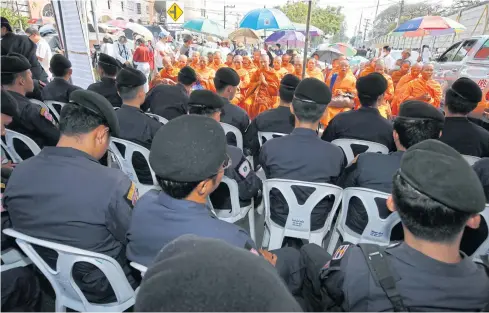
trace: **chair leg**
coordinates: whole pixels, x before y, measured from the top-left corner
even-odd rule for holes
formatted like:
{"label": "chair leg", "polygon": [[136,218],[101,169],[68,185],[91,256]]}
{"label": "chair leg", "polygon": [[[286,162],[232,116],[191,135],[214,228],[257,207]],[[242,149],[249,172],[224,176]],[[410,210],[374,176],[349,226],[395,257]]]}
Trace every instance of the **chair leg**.
{"label": "chair leg", "polygon": [[264,232],[262,242],[262,248],[267,249],[269,245],[270,236],[270,232],[267,227],[266,223],[264,226]]}
{"label": "chair leg", "polygon": [[57,299],[56,298],[55,305],[55,312],[66,312],[66,307]]}
{"label": "chair leg", "polygon": [[339,232],[335,229],[331,229],[332,233],[327,250],[327,252],[331,255],[333,254],[338,241],[340,236]]}
{"label": "chair leg", "polygon": [[252,206],[249,211],[248,214],[249,221],[250,235],[253,241],[256,243],[255,225],[255,221],[254,210],[253,206]]}
{"label": "chair leg", "polygon": [[282,234],[284,233],[280,230],[276,229],[275,230],[274,232],[272,228],[270,231],[270,239],[269,243],[268,250],[280,249],[282,246],[283,240],[284,238]]}

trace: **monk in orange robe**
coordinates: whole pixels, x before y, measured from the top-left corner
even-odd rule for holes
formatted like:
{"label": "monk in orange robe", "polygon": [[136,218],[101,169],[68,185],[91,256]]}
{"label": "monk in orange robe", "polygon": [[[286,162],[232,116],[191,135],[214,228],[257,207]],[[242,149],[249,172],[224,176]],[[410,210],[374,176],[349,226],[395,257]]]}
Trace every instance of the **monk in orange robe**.
{"label": "monk in orange robe", "polygon": [[276,56],[274,59],[273,64],[274,70],[276,74],[280,82],[286,74],[289,74],[288,70],[282,67],[282,59],[280,56]]}
{"label": "monk in orange robe", "polygon": [[326,77],[325,75],[325,80],[326,84],[328,84],[327,81],[330,80],[333,75],[334,74],[338,74],[339,70],[339,66],[341,61],[347,60],[345,56],[342,55],[332,61],[332,69],[328,71]]}
{"label": "monk in orange robe", "polygon": [[250,82],[250,77],[248,71],[243,66],[243,57],[237,54],[234,58],[234,68],[235,70],[238,74],[240,78],[240,84],[235,96],[231,102],[232,103],[237,105],[242,106],[242,101]]}
{"label": "monk in orange robe", "polygon": [[225,65],[231,68],[233,68],[234,65],[233,62],[234,57],[233,53],[228,53],[226,57],[226,60]]}
{"label": "monk in orange robe", "polygon": [[250,80],[250,85],[246,93],[244,101],[244,106],[251,120],[254,118],[260,113],[274,107],[278,93],[280,83],[276,75],[274,70],[269,67],[269,59],[268,55],[261,55],[260,60],[260,67],[253,75]]}
{"label": "monk in orange robe", "polygon": [[377,60],[375,68],[375,72],[382,74],[387,81],[387,88],[384,94],[384,98],[382,103],[378,105],[379,112],[384,118],[388,119],[392,116],[390,102],[392,101],[394,94],[394,84],[392,79],[386,72],[385,64],[383,60]]}
{"label": "monk in orange robe", "polygon": [[257,49],[256,48],[253,52],[253,63],[255,67],[259,69],[260,67],[260,61],[261,55],[261,51]]}
{"label": "monk in orange robe", "polygon": [[[217,72],[218,69],[222,67],[225,67],[225,64],[223,63],[222,62],[221,52],[217,51],[216,51],[213,56],[213,60],[210,66],[213,70]],[[211,62],[211,60],[208,61]]]}
{"label": "monk in orange robe", "polygon": [[375,65],[378,59],[379,58],[373,58],[370,62],[362,71],[359,76],[359,77],[363,77],[372,73],[375,71]]}
{"label": "monk in orange robe", "polygon": [[421,77],[415,79],[408,83],[403,89],[393,103],[393,106],[395,105],[395,108],[393,107],[393,114],[398,113],[399,108],[402,103],[408,100],[419,100],[430,104],[438,108],[440,107],[440,103],[442,96],[442,89],[440,84],[432,78],[434,70],[434,64],[429,63],[422,66]]}
{"label": "monk in orange robe", "polygon": [[295,72],[291,73],[300,79],[302,79],[302,75],[303,65],[302,59],[299,57],[295,57],[294,60],[294,71]]}
{"label": "monk in orange robe", "polygon": [[181,69],[186,66],[187,66],[188,60],[187,56],[182,54],[183,55],[180,55],[178,59],[177,66],[180,70]]}
{"label": "monk in orange robe", "polygon": [[255,67],[250,57],[248,56],[243,56],[243,68],[247,70],[248,72],[249,77],[251,78],[251,77],[258,68]]}
{"label": "monk in orange robe", "polygon": [[168,79],[176,83],[178,79],[178,74],[180,70],[178,67],[174,67],[172,64],[171,58],[169,57],[163,57],[162,64],[163,62],[163,68],[159,73],[159,77],[162,79]]}
{"label": "monk in orange robe", "polygon": [[393,83],[394,83],[394,87],[396,87],[401,78],[408,73],[411,63],[409,60],[403,60],[399,70],[395,71],[393,71],[391,75]]}
{"label": "monk in orange robe", "polygon": [[422,69],[422,65],[420,63],[416,63],[411,67],[410,72],[402,77],[401,78],[398,83],[395,87],[395,96],[400,93],[405,86],[411,81],[419,77]]}
{"label": "monk in orange robe", "polygon": [[194,53],[193,51],[191,62],[189,65],[191,67],[195,70],[197,70],[199,67],[200,57],[200,53],[196,51]]}
{"label": "monk in orange robe", "polygon": [[306,72],[305,73],[305,77],[307,78],[311,77],[319,79],[319,80],[324,81],[324,77],[322,72],[321,71],[316,65],[317,64],[315,59],[313,58],[309,58],[307,62]]}
{"label": "monk in orange robe", "polygon": [[195,69],[195,70],[197,77],[197,83],[199,83],[206,89],[210,90],[215,91],[213,80],[215,76],[215,71],[212,69],[208,67],[208,58],[205,56],[201,56],[199,59],[199,65],[197,69]]}
{"label": "monk in orange robe", "polygon": [[290,55],[286,54],[285,53],[282,57],[282,67],[287,70],[289,74],[293,74],[295,70],[294,67],[294,65],[290,63]]}
{"label": "monk in orange robe", "polygon": [[354,107],[355,103],[354,99],[357,97],[356,82],[356,78],[351,71],[347,60],[343,60],[339,62],[337,75],[331,76],[326,83],[330,87],[332,94],[332,100],[321,120],[321,122],[325,128],[328,125],[330,120],[334,118],[338,114],[350,110]]}

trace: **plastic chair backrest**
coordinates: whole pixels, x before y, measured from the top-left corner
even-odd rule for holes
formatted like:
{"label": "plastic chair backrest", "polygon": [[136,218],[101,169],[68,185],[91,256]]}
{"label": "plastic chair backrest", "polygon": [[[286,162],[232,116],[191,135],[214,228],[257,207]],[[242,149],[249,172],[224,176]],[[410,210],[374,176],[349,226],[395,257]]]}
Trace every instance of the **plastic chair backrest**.
{"label": "plastic chair backrest", "polygon": [[[16,242],[22,250],[47,278],[50,282],[56,294],[56,312],[60,308],[67,307],[77,311],[116,311],[114,310],[132,306],[135,301],[135,294],[126,277],[119,263],[114,259],[108,256],[64,245],[43,240],[28,236],[13,229],[4,229],[3,233],[9,236],[16,238]],[[79,262],[86,262],[92,264],[102,271],[108,280],[117,298],[117,302],[109,304],[98,305],[90,303],[86,298],[74,280],[72,274],[73,266]],[[58,257],[56,265],[56,269],[52,269],[36,251],[32,245],[35,245],[54,250],[58,253]]]}
{"label": "plastic chair backrest", "polygon": [[[334,195],[334,204],[331,212],[335,212],[341,201],[342,188],[337,186],[325,183],[318,183],[279,179],[269,179],[264,181],[263,186],[263,194],[265,206],[265,220],[269,223],[273,223],[270,217],[271,213],[270,206],[270,193],[272,189],[276,189],[280,191],[287,203],[289,211],[284,230],[283,236],[298,238],[309,239],[311,232],[310,228],[311,213],[318,203],[327,196]],[[303,204],[299,204],[296,196],[292,188],[293,186],[304,187],[313,187],[315,190]],[[320,232],[326,234],[331,227],[333,214],[329,214],[323,227],[313,232]]]}
{"label": "plastic chair backrest", "polygon": [[[472,255],[471,257],[472,257],[477,260],[480,260],[480,256],[485,255],[489,255],[489,233],[486,238],[482,243]],[[489,229],[489,204],[486,204],[485,210],[480,213],[480,214],[482,218],[484,218]]]}
{"label": "plastic chair backrest", "polygon": [[147,269],[147,267],[138,263],[134,262],[130,262],[130,266],[131,266],[139,271],[140,271],[142,277],[146,273]]}
{"label": "plastic chair backrest", "polygon": [[229,190],[230,195],[231,207],[231,216],[220,216],[224,210],[216,210],[210,201],[209,203],[212,209],[216,212],[216,216],[220,219],[233,223],[240,219],[244,218],[252,206],[253,205],[244,206],[246,207],[241,207],[239,199],[239,190],[237,182],[233,179],[226,177],[228,176],[223,176],[221,183],[226,184]]}
{"label": "plastic chair backrest", "polygon": [[161,123],[164,124],[168,123],[168,120],[163,117],[159,116],[159,115],[151,113],[144,113],[147,115],[151,117]]}
{"label": "plastic chair backrest", "polygon": [[34,104],[36,104],[46,109],[47,110],[49,110],[49,107],[43,102],[39,100],[35,99],[29,99],[30,102]]}
{"label": "plastic chair backrest", "polygon": [[347,159],[347,163],[350,164],[355,157],[351,145],[359,145],[369,147],[365,152],[372,152],[376,153],[389,154],[389,149],[384,145],[379,143],[368,141],[352,139],[334,139],[331,143],[336,145],[340,147],[343,151]]}
{"label": "plastic chair backrest", "polygon": [[266,141],[276,138],[286,136],[287,134],[275,132],[263,132],[259,131],[258,134],[258,139],[260,144],[260,148]]}
{"label": "plastic chair backrest", "polygon": [[[60,118],[61,110],[67,103],[57,101],[47,100],[46,99],[45,103],[51,113],[55,118],[58,123],[59,123]],[[60,105],[60,109],[59,110],[55,107]]]}
{"label": "plastic chair backrest", "polygon": [[[6,128],[5,141],[6,139],[6,150],[8,154],[12,157],[12,161],[15,163],[19,163],[23,160],[20,156],[15,149],[14,143],[14,139],[22,141],[31,151],[33,155],[37,155],[41,150],[34,140],[23,134],[14,131]],[[3,142],[2,145],[3,148]]]}
{"label": "plastic chair backrest", "polygon": [[475,163],[481,159],[478,157],[467,155],[462,155],[465,160],[472,166]]}
{"label": "plastic chair backrest", "polygon": [[243,136],[240,130],[234,126],[230,125],[231,124],[223,123],[221,121],[221,126],[222,126],[227,137],[228,132],[229,133],[233,133],[236,139],[237,146],[242,152],[243,150]]}

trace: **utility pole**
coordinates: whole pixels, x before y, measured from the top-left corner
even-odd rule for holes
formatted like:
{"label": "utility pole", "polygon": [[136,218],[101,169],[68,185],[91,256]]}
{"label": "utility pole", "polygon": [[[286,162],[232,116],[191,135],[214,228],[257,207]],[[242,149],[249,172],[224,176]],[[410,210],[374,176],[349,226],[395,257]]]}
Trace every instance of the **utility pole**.
{"label": "utility pole", "polygon": [[309,42],[309,36],[311,15],[312,7],[312,0],[308,0],[308,8],[306,22],[306,32],[304,48],[303,64],[302,73],[302,78],[306,77],[305,76],[306,67],[307,59],[307,54]]}
{"label": "utility pole", "polygon": [[375,21],[377,17],[378,11],[380,0],[378,0],[377,3],[376,8],[375,15],[373,20]]}
{"label": "utility pole", "polygon": [[400,3],[399,11],[398,16],[396,28],[400,25],[400,21],[402,14],[404,4],[404,0],[401,0]]}
{"label": "utility pole", "polygon": [[226,9],[229,8],[235,8],[235,5],[224,5],[224,30],[226,27]]}
{"label": "utility pole", "polygon": [[363,15],[363,11],[362,9],[361,14],[360,20],[359,22],[358,33],[356,35],[354,44],[356,45],[354,46],[358,46],[358,39],[360,35],[361,37],[361,31]]}
{"label": "utility pole", "polygon": [[366,18],[368,19],[365,19],[365,24],[364,33],[363,42],[365,42],[366,38],[367,30],[369,26],[370,19]]}

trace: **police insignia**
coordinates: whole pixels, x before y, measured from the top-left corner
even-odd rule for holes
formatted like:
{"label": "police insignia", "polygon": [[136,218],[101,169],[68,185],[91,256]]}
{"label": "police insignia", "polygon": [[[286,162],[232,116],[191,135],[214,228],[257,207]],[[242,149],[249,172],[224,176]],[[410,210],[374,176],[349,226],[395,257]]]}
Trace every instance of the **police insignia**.
{"label": "police insignia", "polygon": [[244,178],[246,178],[250,172],[251,168],[249,161],[245,160],[244,160],[240,166],[238,170],[239,174]]}
{"label": "police insignia", "polygon": [[42,116],[51,122],[53,122],[53,118],[52,116],[46,108],[41,108],[40,113],[41,117]]}
{"label": "police insignia", "polygon": [[134,206],[138,199],[138,191],[135,184],[133,183],[132,183],[130,188],[129,189],[126,197],[132,205],[133,206]]}
{"label": "police insignia", "polygon": [[342,258],[350,246],[351,245],[341,245],[335,252],[332,258],[332,260],[338,260]]}

